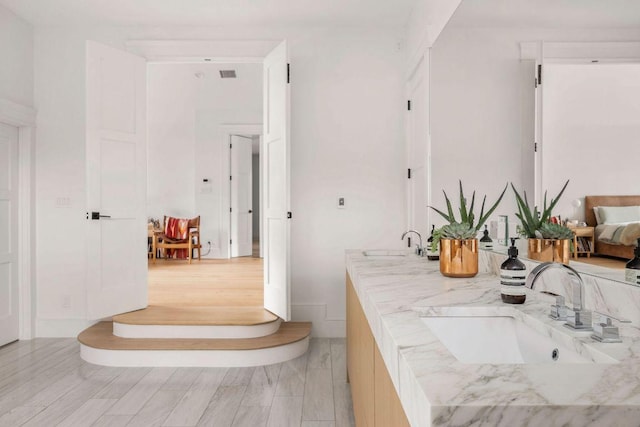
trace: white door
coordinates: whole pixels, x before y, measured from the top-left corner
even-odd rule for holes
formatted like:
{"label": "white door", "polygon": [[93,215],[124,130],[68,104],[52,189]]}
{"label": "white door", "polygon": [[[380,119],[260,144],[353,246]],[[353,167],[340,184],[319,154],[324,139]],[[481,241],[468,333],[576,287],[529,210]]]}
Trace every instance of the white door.
{"label": "white door", "polygon": [[19,329],[18,306],[19,302],[18,295],[18,201],[18,129],[14,127],[0,123],[0,346],[18,339]]}
{"label": "white door", "polygon": [[[428,90],[428,56],[425,56],[420,62],[409,79],[407,88],[408,96],[408,116],[407,125],[408,147],[408,169],[407,173],[408,185],[407,189],[408,197],[408,220],[407,229],[417,230],[423,237],[423,245],[426,245],[426,240],[430,232],[429,225],[430,211],[427,206],[429,202],[428,192],[429,136],[429,127],[428,119],[429,115]],[[418,239],[413,236],[413,243],[418,243]]]}
{"label": "white door", "polygon": [[263,113],[264,117],[264,141],[262,158],[264,183],[263,205],[264,213],[264,307],[286,321],[290,320],[290,246],[289,242],[290,228],[290,207],[289,184],[290,179],[289,156],[289,123],[290,111],[288,75],[288,49],[285,40],[264,59]]}
{"label": "white door", "polygon": [[231,257],[252,256],[253,225],[252,220],[253,215],[252,206],[252,139],[233,135],[231,138],[230,150],[231,154],[231,213]]}
{"label": "white door", "polygon": [[87,318],[96,319],[147,307],[147,260],[146,199],[146,64],[144,59],[98,43],[88,41],[86,47],[86,151],[87,173]]}

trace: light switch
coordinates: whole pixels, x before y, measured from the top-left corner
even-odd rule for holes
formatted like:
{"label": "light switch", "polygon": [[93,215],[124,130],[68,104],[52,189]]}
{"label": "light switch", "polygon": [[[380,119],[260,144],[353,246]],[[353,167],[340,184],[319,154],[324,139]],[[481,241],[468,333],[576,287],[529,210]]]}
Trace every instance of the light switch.
{"label": "light switch", "polygon": [[345,204],[345,198],[343,197],[339,197],[338,200],[338,206],[336,206],[340,209],[344,209],[346,207]]}
{"label": "light switch", "polygon": [[55,207],[60,208],[67,208],[71,206],[71,199],[68,197],[57,197],[55,201]]}

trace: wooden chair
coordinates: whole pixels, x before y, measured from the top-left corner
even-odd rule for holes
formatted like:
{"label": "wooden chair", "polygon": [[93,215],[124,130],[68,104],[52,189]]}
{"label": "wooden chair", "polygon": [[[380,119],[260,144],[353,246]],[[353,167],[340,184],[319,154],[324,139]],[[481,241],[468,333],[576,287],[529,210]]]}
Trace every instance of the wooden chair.
{"label": "wooden chair", "polygon": [[[187,239],[182,240],[178,240],[167,237],[165,234],[167,219],[165,215],[164,220],[162,233],[154,234],[155,249],[159,249],[163,251],[165,259],[166,257],[166,249],[187,249],[187,253],[188,263],[191,264],[194,250],[197,250],[197,259],[201,260],[201,249],[202,247],[200,239],[200,216],[190,219],[188,225],[188,234]],[[154,249],[153,258],[155,263],[155,251]]]}

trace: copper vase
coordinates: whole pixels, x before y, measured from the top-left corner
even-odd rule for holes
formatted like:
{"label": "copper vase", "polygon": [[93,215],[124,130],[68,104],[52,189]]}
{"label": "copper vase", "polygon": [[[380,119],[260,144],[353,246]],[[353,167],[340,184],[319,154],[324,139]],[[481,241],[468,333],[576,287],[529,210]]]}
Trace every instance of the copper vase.
{"label": "copper vase", "polygon": [[557,262],[569,265],[570,255],[570,239],[548,239],[528,238],[528,258],[540,262]]}
{"label": "copper vase", "polygon": [[472,239],[461,240],[451,239],[440,239],[440,271],[444,276],[462,278],[475,276],[478,272],[478,239]]}

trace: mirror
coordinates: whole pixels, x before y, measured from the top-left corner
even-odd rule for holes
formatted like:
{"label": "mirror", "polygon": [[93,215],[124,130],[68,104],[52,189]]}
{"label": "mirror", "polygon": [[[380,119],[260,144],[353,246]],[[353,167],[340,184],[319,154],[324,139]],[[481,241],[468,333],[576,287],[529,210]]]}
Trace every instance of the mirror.
{"label": "mirror", "polygon": [[[439,151],[438,141],[457,142],[478,157],[478,166],[491,168],[491,174],[475,170],[476,188],[495,188],[495,181],[508,179],[520,190],[525,190],[531,199],[541,201],[545,189],[552,195],[557,194],[567,178],[571,181],[554,212],[564,218],[585,221],[585,196],[608,194],[638,194],[636,161],[623,160],[637,154],[640,135],[640,39],[637,35],[624,36],[621,29],[640,25],[640,5],[618,2],[574,6],[547,1],[535,8],[527,7],[523,0],[509,2],[464,0],[432,48],[431,58],[432,80],[432,132],[434,160]],[[570,261],[582,273],[624,282],[624,270],[589,264],[580,259]],[[513,229],[517,223],[515,202],[505,199],[498,214],[508,214]],[[636,40],[626,43],[559,43],[568,40]],[[439,189],[442,178],[435,176],[433,188]],[[447,180],[457,179],[461,171],[453,171]],[[499,253],[508,248],[497,246]]]}

